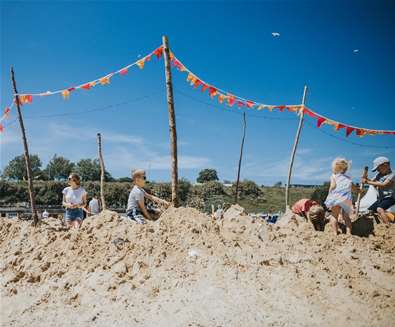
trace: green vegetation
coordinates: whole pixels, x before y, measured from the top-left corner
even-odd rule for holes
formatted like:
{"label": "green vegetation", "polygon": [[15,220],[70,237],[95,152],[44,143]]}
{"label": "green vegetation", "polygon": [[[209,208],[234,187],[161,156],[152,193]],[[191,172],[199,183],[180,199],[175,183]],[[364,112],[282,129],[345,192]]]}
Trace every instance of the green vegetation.
{"label": "green vegetation", "polygon": [[[100,166],[97,160],[83,159],[75,164],[63,157],[55,155],[45,169],[41,170],[41,162],[38,156],[33,155],[32,160],[35,179],[34,186],[37,205],[62,205],[62,189],[68,185],[66,179],[70,172],[77,172],[81,177],[83,186],[88,193],[88,197],[99,193]],[[186,179],[179,180],[179,195],[180,205],[194,207],[206,212],[211,212],[211,206],[217,207],[220,203],[226,207],[234,203],[235,193],[235,185],[226,186],[218,181],[218,175],[215,169],[204,169],[199,174],[197,180],[199,184],[193,185]],[[239,189],[239,203],[250,212],[275,212],[284,210],[285,189],[278,183],[273,187],[258,186],[254,181],[245,180],[240,182]],[[23,156],[18,156],[9,163],[4,172],[3,176],[4,180],[0,180],[0,205],[23,203],[28,202],[27,182],[24,174],[25,168]],[[111,208],[125,208],[132,183],[130,177],[123,177],[116,180],[111,177],[110,173],[106,172],[105,194],[107,205]],[[291,188],[290,194],[292,203],[299,199],[313,197],[320,201],[326,196],[327,185],[316,189],[299,187]],[[171,197],[171,187],[170,183],[147,182],[146,187],[148,192],[169,201]],[[231,184],[228,180],[226,184]]]}
{"label": "green vegetation", "polygon": [[[212,181],[199,185],[193,185],[185,180],[180,180],[179,187],[179,194],[181,205],[194,207],[207,212],[211,212],[211,205],[217,206],[219,204],[227,206],[233,203],[234,199],[234,187],[225,187],[220,182]],[[284,200],[285,192],[284,188],[274,187],[258,187],[254,182],[248,181],[240,182],[241,186],[240,203],[248,212],[274,212],[284,210]],[[38,205],[61,205],[63,188],[67,186],[67,183],[62,181],[35,181],[34,186],[34,191],[36,195],[36,200]],[[27,182],[23,181],[16,182],[8,181],[0,181],[0,205],[28,202]],[[123,182],[107,182],[105,185],[105,197],[110,208],[125,208],[129,192],[131,188],[131,183]],[[149,182],[146,187],[147,191],[160,197],[169,200],[171,199],[171,188],[170,183],[157,183]],[[310,197],[315,189],[307,188],[291,188],[291,203],[301,198]],[[83,182],[82,186],[87,190],[89,197],[100,192],[99,182]]]}

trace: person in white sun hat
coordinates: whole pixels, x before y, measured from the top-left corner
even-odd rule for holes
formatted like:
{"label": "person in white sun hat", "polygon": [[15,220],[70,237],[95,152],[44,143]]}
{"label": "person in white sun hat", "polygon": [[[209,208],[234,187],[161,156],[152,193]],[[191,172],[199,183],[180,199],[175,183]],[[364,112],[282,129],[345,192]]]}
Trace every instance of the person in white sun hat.
{"label": "person in white sun hat", "polygon": [[383,223],[393,222],[393,215],[388,214],[386,210],[395,205],[395,173],[392,172],[389,159],[385,157],[379,157],[373,160],[373,167],[372,171],[377,173],[373,179],[363,178],[361,182],[370,185],[374,186],[378,191],[378,197],[377,201],[370,206],[369,210],[377,213],[380,217]]}

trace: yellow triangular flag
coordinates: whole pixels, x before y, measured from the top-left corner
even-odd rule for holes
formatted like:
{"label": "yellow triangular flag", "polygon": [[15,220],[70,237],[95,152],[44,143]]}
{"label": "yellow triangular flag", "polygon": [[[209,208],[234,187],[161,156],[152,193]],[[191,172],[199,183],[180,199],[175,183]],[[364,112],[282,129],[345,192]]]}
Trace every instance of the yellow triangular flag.
{"label": "yellow triangular flag", "polygon": [[146,60],[142,59],[138,61],[137,64],[141,70],[142,69],[144,68],[145,61]]}

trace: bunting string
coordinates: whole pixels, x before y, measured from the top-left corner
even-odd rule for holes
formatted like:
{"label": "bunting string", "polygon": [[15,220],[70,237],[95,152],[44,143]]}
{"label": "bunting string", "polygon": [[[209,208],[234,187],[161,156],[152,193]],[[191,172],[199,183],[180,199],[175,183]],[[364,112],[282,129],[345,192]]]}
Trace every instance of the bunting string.
{"label": "bunting string", "polygon": [[[226,104],[231,107],[236,106],[239,108],[243,108],[261,110],[265,109],[270,111],[277,110],[281,112],[287,111],[296,113],[298,116],[306,115],[316,120],[316,127],[319,128],[324,125],[330,125],[337,131],[344,129],[347,137],[354,133],[360,137],[368,135],[395,135],[395,130],[381,130],[362,128],[339,122],[326,117],[315,112],[303,104],[285,105],[271,105],[247,99],[226,91],[206,82],[191,71],[170,51],[170,59],[173,67],[180,71],[187,74],[187,82],[196,89],[200,89],[203,92],[207,91],[211,99],[217,98],[219,104]],[[75,90],[89,90],[94,87],[100,85],[104,86],[110,84],[111,78],[117,75],[125,76],[131,67],[136,66],[144,70],[145,63],[150,61],[153,55],[160,59],[163,54],[163,46],[160,46],[142,58],[128,65],[94,80],[78,85],[54,91],[49,91],[38,93],[18,93],[14,94],[12,104],[5,108],[0,120],[0,132],[4,132],[4,126],[1,122],[9,117],[11,110],[16,102],[16,96],[18,96],[20,105],[31,104],[34,97],[40,97],[60,94],[66,101]]]}
{"label": "bunting string", "polygon": [[261,110],[266,109],[270,111],[277,110],[281,112],[286,110],[295,113],[300,116],[302,113],[308,115],[308,116],[317,120],[316,126],[319,128],[323,125],[329,125],[334,127],[335,131],[339,131],[340,129],[344,129],[347,137],[351,135],[354,131],[357,136],[362,137],[368,135],[395,135],[395,130],[379,130],[363,128],[350,125],[330,119],[315,112],[302,104],[294,105],[270,105],[246,99],[223,90],[213,85],[206,82],[186,67],[179,59],[172,55],[171,59],[174,67],[178,70],[187,74],[187,82],[196,89],[200,88],[202,92],[208,91],[209,95],[212,99],[216,97],[220,104],[226,103],[231,107],[236,104],[239,108],[244,107],[248,109],[254,109]]}
{"label": "bunting string", "polygon": [[101,77],[91,81],[79,85],[66,88],[54,91],[49,91],[37,93],[14,93],[13,98],[12,104],[4,109],[4,113],[0,119],[0,133],[4,131],[4,126],[2,123],[2,121],[8,118],[12,108],[16,102],[16,96],[18,96],[20,105],[31,104],[33,101],[33,97],[41,97],[55,95],[60,93],[65,100],[69,99],[71,93],[77,90],[89,90],[94,87],[98,85],[106,85],[110,84],[110,79],[116,75],[120,75],[122,76],[126,75],[133,66],[137,66],[141,69],[144,69],[145,63],[151,60],[152,56],[156,56],[159,60],[163,54],[163,46],[160,46],[145,56],[138,60],[121,68],[116,71],[109,73]]}

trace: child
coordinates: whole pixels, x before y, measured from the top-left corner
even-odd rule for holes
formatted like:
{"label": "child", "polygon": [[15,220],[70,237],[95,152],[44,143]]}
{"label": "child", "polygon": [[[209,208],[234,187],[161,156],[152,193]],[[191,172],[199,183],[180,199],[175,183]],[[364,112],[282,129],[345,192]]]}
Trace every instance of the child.
{"label": "child", "polygon": [[144,224],[146,223],[144,218],[148,219],[152,219],[149,211],[155,214],[154,210],[147,210],[144,199],[147,198],[154,202],[159,203],[167,207],[169,204],[168,202],[146,193],[143,188],[144,188],[146,179],[146,175],[144,170],[139,169],[132,172],[132,180],[134,185],[129,195],[126,213],[129,218],[135,221],[140,224]]}
{"label": "child", "polygon": [[292,211],[293,213],[303,217],[306,219],[308,218],[307,214],[311,207],[318,204],[316,201],[308,199],[299,199],[292,207]]}
{"label": "child", "polygon": [[342,158],[336,158],[332,164],[332,174],[330,183],[329,192],[325,204],[331,211],[331,215],[330,222],[336,235],[337,235],[339,230],[338,220],[341,212],[346,226],[346,231],[350,236],[352,226],[350,216],[353,212],[352,197],[352,180],[346,173],[349,167],[348,161]]}
{"label": "child", "polygon": [[377,201],[370,206],[368,210],[378,213],[383,223],[389,223],[389,221],[392,221],[393,216],[385,211],[395,204],[395,174],[392,172],[389,159],[385,157],[377,157],[373,162],[373,172],[378,172],[372,180],[363,178],[361,182],[367,184],[374,186],[378,189],[378,193],[379,193]]}
{"label": "child", "polygon": [[100,204],[98,198],[96,194],[95,193],[89,203],[89,211],[91,215],[96,215],[100,213]]}
{"label": "child", "polygon": [[82,222],[84,215],[83,209],[85,208],[87,200],[87,194],[85,190],[80,185],[80,177],[74,173],[69,176],[68,181],[70,186],[63,189],[63,205],[66,209],[65,216],[65,220],[68,227],[72,227],[79,228]]}
{"label": "child", "polygon": [[[325,217],[325,211],[323,207],[317,204],[312,206],[309,210],[307,214],[309,220],[313,225],[315,230],[318,231],[324,231],[325,226],[328,221]],[[334,219],[333,217],[329,219]],[[336,222],[331,222],[334,223]]]}
{"label": "child", "polygon": [[292,212],[302,218],[299,219],[309,220],[313,225],[315,230],[319,231],[323,231],[326,223],[325,216],[325,211],[323,207],[319,205],[316,201],[308,199],[301,199],[295,203],[292,207]]}

